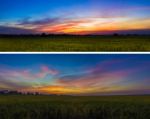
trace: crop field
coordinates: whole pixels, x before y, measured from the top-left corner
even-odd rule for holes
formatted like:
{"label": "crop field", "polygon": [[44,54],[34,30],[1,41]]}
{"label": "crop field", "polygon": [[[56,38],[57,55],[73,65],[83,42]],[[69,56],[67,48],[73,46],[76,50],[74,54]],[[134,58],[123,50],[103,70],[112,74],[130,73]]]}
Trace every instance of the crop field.
{"label": "crop field", "polygon": [[8,36],[2,37],[1,35],[0,40],[0,51],[32,51],[47,51],[51,52],[56,51],[60,52],[63,51],[74,51],[78,52],[79,51],[85,51],[83,52],[90,51],[150,51],[150,36]]}
{"label": "crop field", "polygon": [[71,96],[46,96],[18,95],[1,95],[0,98],[0,119],[150,119],[150,96],[96,96],[79,97]]}

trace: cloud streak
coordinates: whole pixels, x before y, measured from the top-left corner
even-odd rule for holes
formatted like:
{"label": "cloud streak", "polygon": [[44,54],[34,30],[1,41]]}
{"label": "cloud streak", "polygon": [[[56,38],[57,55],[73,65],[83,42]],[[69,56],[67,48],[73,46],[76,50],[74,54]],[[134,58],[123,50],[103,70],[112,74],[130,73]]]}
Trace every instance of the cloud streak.
{"label": "cloud streak", "polygon": [[20,28],[13,26],[0,26],[0,34],[35,34],[36,33],[35,30],[32,29]]}
{"label": "cloud streak", "polygon": [[49,25],[54,23],[58,23],[60,19],[58,18],[46,18],[37,20],[33,20],[29,18],[28,18],[18,21],[18,25],[24,25],[22,26],[29,25],[38,25],[36,26],[48,25],[49,23]]}

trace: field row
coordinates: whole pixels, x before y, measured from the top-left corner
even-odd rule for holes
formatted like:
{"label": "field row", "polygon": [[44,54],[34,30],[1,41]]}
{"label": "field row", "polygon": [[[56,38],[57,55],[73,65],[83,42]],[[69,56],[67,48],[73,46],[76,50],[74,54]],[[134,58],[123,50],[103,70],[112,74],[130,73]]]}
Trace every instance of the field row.
{"label": "field row", "polygon": [[23,37],[20,36],[16,37],[1,37],[0,40],[0,51],[150,51],[150,37],[148,36],[102,36],[92,37],[81,36],[75,37],[71,36],[67,36],[61,37],[62,36],[52,37],[36,37],[38,36],[30,37]]}
{"label": "field row", "polygon": [[0,119],[150,119],[150,96],[119,96],[99,97],[83,97],[61,96],[0,96]]}

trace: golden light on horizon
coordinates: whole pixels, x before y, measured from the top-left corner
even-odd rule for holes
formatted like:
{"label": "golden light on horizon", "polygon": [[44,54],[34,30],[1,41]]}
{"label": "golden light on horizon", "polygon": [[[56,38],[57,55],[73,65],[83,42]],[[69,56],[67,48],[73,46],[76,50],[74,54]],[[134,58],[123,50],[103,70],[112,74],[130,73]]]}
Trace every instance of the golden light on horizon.
{"label": "golden light on horizon", "polygon": [[105,33],[109,32],[125,30],[133,30],[148,29],[150,26],[150,20],[148,19],[134,19],[122,17],[123,18],[119,17],[120,18],[89,18],[82,20],[84,19],[74,20],[68,21],[64,23],[56,24],[48,26],[44,26],[39,29],[40,32],[55,33],[59,33],[76,34],[85,34],[90,33],[107,32]]}

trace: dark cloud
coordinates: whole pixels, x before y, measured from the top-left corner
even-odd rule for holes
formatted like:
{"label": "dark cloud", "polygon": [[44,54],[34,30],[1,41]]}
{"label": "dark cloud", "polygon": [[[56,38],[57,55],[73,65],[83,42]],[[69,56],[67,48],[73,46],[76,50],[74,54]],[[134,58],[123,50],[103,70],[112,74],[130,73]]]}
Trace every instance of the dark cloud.
{"label": "dark cloud", "polygon": [[36,20],[30,20],[30,18],[25,18],[27,19],[24,19],[20,21],[19,21],[18,25],[44,25],[51,24],[55,23],[59,21],[59,18],[48,18]]}
{"label": "dark cloud", "polygon": [[32,34],[36,33],[36,31],[28,29],[20,28],[13,27],[5,26],[0,26],[0,34]]}
{"label": "dark cloud", "polygon": [[117,31],[117,33],[124,34],[150,34],[150,29],[142,29],[140,30],[123,30]]}
{"label": "dark cloud", "polygon": [[[2,25],[0,27],[0,34],[32,34],[39,33],[37,30],[37,28],[39,28],[41,26],[49,25],[54,24],[58,22],[59,22],[60,19],[58,18],[48,18],[36,20],[31,20],[31,18],[27,18],[22,20],[21,20],[16,23],[16,25],[22,26],[23,27],[21,28],[8,26]],[[25,26],[29,26],[27,25],[35,26],[36,28],[31,29],[27,29],[23,28]]]}

